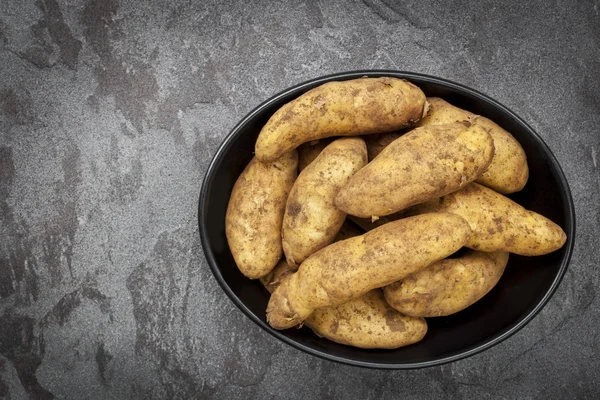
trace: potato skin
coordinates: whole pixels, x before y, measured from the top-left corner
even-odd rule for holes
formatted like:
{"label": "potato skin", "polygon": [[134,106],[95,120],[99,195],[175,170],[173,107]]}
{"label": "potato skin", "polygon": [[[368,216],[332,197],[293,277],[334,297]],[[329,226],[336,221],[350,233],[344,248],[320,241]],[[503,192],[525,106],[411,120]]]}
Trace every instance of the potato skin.
{"label": "potato skin", "polygon": [[296,180],[288,197],[282,228],[282,242],[283,250],[289,264],[295,268],[309,256],[319,250],[332,243],[338,231],[346,218],[346,214],[333,205],[333,201],[340,188],[349,180],[352,175],[363,167],[367,162],[367,150],[363,139],[359,137],[337,139],[330,144],[317,156],[314,161],[301,172]]}
{"label": "potato skin", "polygon": [[529,177],[529,172],[526,153],[518,142],[510,133],[499,126],[492,121],[484,117],[478,116],[474,122],[488,131],[493,138],[496,151],[494,158],[488,169],[475,181],[479,183],[495,190],[500,193],[507,194],[517,192],[523,189],[527,182]]}
{"label": "potato skin", "polygon": [[508,262],[509,252],[499,252],[487,253],[470,250],[463,256],[459,258],[447,259],[437,262],[407,277],[384,288],[385,298],[389,305],[403,314],[415,317],[434,317],[451,315],[464,309],[475,303],[488,293],[497,283],[501,277]]}
{"label": "potato skin", "polygon": [[398,132],[392,132],[380,134],[371,135],[367,135],[364,137],[367,147],[368,154],[368,158],[369,162],[371,161],[382,152],[385,147],[386,147],[392,142],[402,136],[402,132],[396,131]]}
{"label": "potato skin", "polygon": [[467,121],[477,124],[488,131],[494,142],[495,150],[494,157],[488,169],[475,181],[491,188],[500,193],[506,194],[520,191],[527,182],[529,173],[526,155],[523,149],[516,139],[507,131],[489,119],[472,113],[454,106],[440,98],[428,97],[430,107],[428,115],[418,122],[417,126],[435,125],[459,121]]}
{"label": "potato skin", "polygon": [[299,159],[298,166],[299,172],[302,172],[321,152],[328,145],[333,141],[329,138],[327,139],[320,140],[303,144],[298,147],[298,153]]}
{"label": "potato skin", "polygon": [[[316,310],[303,322],[316,334],[338,343],[363,348],[370,348],[393,349],[412,344],[421,340],[427,332],[427,322],[422,318],[415,318],[403,315],[398,312],[388,305],[384,298],[381,289],[374,289],[359,297],[348,302],[335,307],[327,307]],[[283,258],[270,273],[259,279],[271,294],[280,284],[294,274],[294,270]],[[361,234],[360,230],[346,221],[335,240],[343,240]]]}
{"label": "potato skin", "polygon": [[380,78],[363,78],[344,81],[328,82],[305,93],[277,110],[261,130],[255,146],[256,157],[263,162],[273,161],[303,143],[333,136],[354,136],[394,131],[413,124],[421,118],[424,112],[426,102],[424,93],[416,86],[404,80],[388,77]]}
{"label": "potato skin", "polygon": [[457,190],[474,180],[486,170],[493,157],[494,151],[493,140],[484,129],[466,122],[441,125],[433,125],[415,129],[391,143],[368,165],[356,173],[338,193],[334,204],[348,214],[364,218],[373,216],[379,217],[391,214],[408,207]]}
{"label": "potato skin", "polygon": [[258,278],[268,273],[277,263],[282,256],[281,229],[287,198],[297,175],[297,165],[298,159],[297,152],[293,151],[272,163],[264,164],[254,157],[238,178],[233,188],[227,208],[225,225],[227,239],[231,252],[238,267],[245,276],[252,279]]}
{"label": "potato skin", "polygon": [[558,250],[563,246],[566,240],[566,235],[562,228],[542,215],[526,209],[510,199],[484,186],[472,183],[459,191],[445,196],[413,207],[409,210],[412,215],[430,212],[449,212],[463,217],[471,226],[473,233],[466,246],[473,249],[488,252],[504,251],[524,256],[540,256]]}
{"label": "potato skin", "polygon": [[272,295],[267,308],[267,320],[275,329],[286,329],[301,323],[317,308],[337,306],[358,297],[375,288],[386,286],[420,269],[453,253],[466,243],[471,233],[469,226],[462,218],[451,214],[433,213],[407,218],[386,224],[363,235],[332,244],[314,254],[303,262],[297,272],[282,284]]}
{"label": "potato skin", "polygon": [[374,289],[359,297],[335,307],[328,307],[317,309],[305,320],[305,324],[311,328],[315,334],[338,343],[366,349],[393,349],[416,343],[424,337],[427,331],[427,324],[424,318],[417,318],[401,314],[392,308],[385,300],[381,289]]}

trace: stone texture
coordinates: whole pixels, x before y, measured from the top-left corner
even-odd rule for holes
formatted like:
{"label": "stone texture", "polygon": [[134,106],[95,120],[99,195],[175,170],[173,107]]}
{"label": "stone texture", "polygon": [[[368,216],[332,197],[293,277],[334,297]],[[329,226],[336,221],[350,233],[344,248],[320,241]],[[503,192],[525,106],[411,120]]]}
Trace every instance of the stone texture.
{"label": "stone texture", "polygon": [[[598,1],[465,1],[447,2],[432,0],[394,2],[390,0],[277,2],[255,1],[4,0],[0,4],[0,376],[0,398],[213,398],[217,399],[334,398],[590,398],[600,390],[599,323],[600,249],[600,113],[600,21]],[[570,269],[554,298],[528,326],[507,341],[479,355],[449,365],[414,371],[376,371],[338,365],[309,356],[278,342],[248,320],[230,302],[210,274],[200,246],[196,221],[197,197],[204,173],[220,142],[240,118],[265,99],[291,85],[326,73],[367,68],[386,68],[422,72],[458,81],[488,94],[513,109],[538,131],[559,159],[572,188],[578,219],[576,246]]]}

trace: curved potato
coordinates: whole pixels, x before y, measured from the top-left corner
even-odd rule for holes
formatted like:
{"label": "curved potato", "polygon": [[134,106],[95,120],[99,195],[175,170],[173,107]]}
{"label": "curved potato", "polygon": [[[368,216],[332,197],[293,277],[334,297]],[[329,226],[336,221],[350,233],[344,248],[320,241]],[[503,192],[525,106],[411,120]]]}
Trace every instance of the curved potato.
{"label": "curved potato", "polygon": [[305,320],[305,324],[311,328],[315,334],[338,343],[366,349],[393,349],[416,343],[424,337],[427,331],[427,324],[424,318],[418,318],[404,315],[392,308],[384,298],[382,290],[378,288],[370,291],[359,297],[335,307],[329,307],[317,309]]}
{"label": "curved potato", "polygon": [[463,217],[471,226],[473,233],[466,246],[473,249],[488,252],[504,251],[525,256],[537,256],[546,254],[559,249],[563,246],[566,240],[566,235],[562,228],[542,215],[526,209],[510,199],[484,186],[472,183],[461,190],[447,195],[441,198],[417,205],[410,209],[411,215],[430,212],[449,212]]}
{"label": "curved potato", "polygon": [[425,110],[425,95],[418,87],[404,80],[388,77],[366,78],[326,83],[307,92],[278,109],[263,127],[256,142],[255,151],[256,157],[263,162],[273,161],[304,143],[332,136],[354,136],[394,131],[413,124],[421,118]]}
{"label": "curved potato", "polygon": [[289,264],[295,268],[313,253],[332,243],[338,231],[346,218],[346,214],[333,205],[334,198],[339,190],[355,172],[361,169],[367,162],[367,150],[363,139],[359,137],[337,139],[330,144],[317,156],[314,161],[301,172],[296,180],[288,197],[281,233],[283,250]]}
{"label": "curved potato", "polygon": [[298,152],[299,158],[298,167],[300,173],[320,154],[322,150],[330,144],[332,140],[327,139],[320,140],[303,144],[298,147]]}
{"label": "curved potato", "polygon": [[287,198],[297,175],[297,152],[293,151],[272,163],[264,164],[253,158],[238,178],[233,188],[227,208],[225,226],[227,239],[231,252],[238,267],[243,274],[252,279],[258,278],[268,273],[277,263],[282,256],[281,229]]}
{"label": "curved potato", "polygon": [[379,156],[355,174],[337,194],[334,204],[348,214],[359,217],[379,217],[391,214],[408,207],[457,190],[474,180],[485,171],[492,159],[494,152],[493,141],[489,134],[481,128],[466,122],[441,125],[433,125],[415,129],[396,140],[386,147]]}
{"label": "curved potato", "polygon": [[399,132],[392,132],[388,133],[378,134],[372,135],[368,135],[364,137],[367,146],[368,156],[368,160],[371,161],[378,155],[392,142],[402,136],[403,133]]}
{"label": "curved potato", "polygon": [[304,321],[314,310],[324,307],[337,306],[362,295],[373,289],[388,285],[420,269],[453,253],[466,243],[470,235],[469,225],[460,217],[450,214],[433,213],[407,218],[386,224],[363,235],[332,244],[314,254],[304,261],[296,273],[274,291],[267,308],[267,320],[275,329],[284,329],[292,327]]}
{"label": "curved potato", "polygon": [[428,115],[419,121],[417,126],[435,125],[460,121],[468,121],[477,124],[488,131],[494,142],[495,152],[494,157],[488,168],[476,181],[501,193],[507,194],[519,191],[527,184],[529,173],[526,155],[523,149],[516,139],[507,131],[489,119],[472,113],[454,106],[440,98],[427,97],[430,107]]}
{"label": "curved potato", "polygon": [[[415,318],[403,315],[389,306],[385,300],[381,289],[375,289],[355,299],[335,307],[327,307],[319,309],[312,313],[303,323],[317,335],[338,343],[363,348],[394,349],[415,343],[421,340],[427,332],[427,322],[422,318]],[[279,264],[267,275],[259,280],[272,293],[281,283],[290,277],[294,272],[293,268],[289,266],[285,260],[281,260]],[[344,224],[348,229],[346,233],[355,231],[351,224]]]}
{"label": "curved potato", "polygon": [[391,307],[406,315],[417,317],[434,317],[451,315],[464,309],[475,303],[488,293],[497,283],[501,277],[508,262],[509,252],[500,252],[486,253],[471,250],[459,258],[447,259],[437,262],[407,277],[384,288],[385,298]]}

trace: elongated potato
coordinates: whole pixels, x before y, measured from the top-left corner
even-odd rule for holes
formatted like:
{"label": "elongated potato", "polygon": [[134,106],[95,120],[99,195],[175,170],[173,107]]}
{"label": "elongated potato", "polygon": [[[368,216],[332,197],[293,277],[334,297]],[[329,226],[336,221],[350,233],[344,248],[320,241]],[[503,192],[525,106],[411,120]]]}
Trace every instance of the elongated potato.
{"label": "elongated potato", "polygon": [[372,135],[366,135],[364,138],[367,146],[368,156],[369,161],[372,161],[386,147],[392,142],[400,137],[404,133],[398,132],[391,132],[387,133]]}
{"label": "elongated potato", "polygon": [[413,207],[409,210],[412,215],[421,213],[434,212],[449,212],[463,217],[471,226],[473,233],[466,246],[473,249],[488,252],[504,251],[526,256],[534,256],[543,255],[557,250],[563,246],[566,240],[566,235],[562,228],[542,215],[528,210],[506,197],[490,189],[476,183],[472,183],[459,191],[445,196]]}
{"label": "elongated potato", "polygon": [[268,273],[277,263],[282,256],[281,230],[286,201],[297,174],[297,165],[298,159],[297,152],[293,151],[272,163],[264,164],[253,158],[237,180],[233,188],[226,212],[226,236],[231,252],[238,267],[243,274],[252,279],[258,278]]}
{"label": "elongated potato", "polygon": [[424,113],[426,102],[424,93],[416,86],[404,80],[388,77],[380,78],[363,78],[338,82],[328,82],[307,92],[280,108],[267,122],[260,132],[255,148],[256,157],[263,162],[273,161],[303,143],[333,136],[354,136],[394,131],[411,125],[418,121]]}
{"label": "elongated potato", "polygon": [[497,283],[500,279],[508,262],[509,252],[498,252],[488,253],[469,250],[464,256],[459,258],[447,259],[437,262],[407,277],[384,288],[385,298],[391,307],[406,315],[417,317],[434,317],[451,315],[464,309],[475,303],[488,293]]}
{"label": "elongated potato", "polygon": [[299,159],[298,166],[299,172],[303,171],[321,152],[328,145],[333,141],[329,139],[323,139],[316,141],[302,144],[298,147],[298,151]]}
{"label": "elongated potato", "polygon": [[348,214],[364,218],[389,215],[405,208],[457,190],[474,180],[485,171],[492,159],[494,152],[493,142],[489,134],[481,128],[466,122],[441,125],[433,125],[415,129],[391,143],[368,165],[356,173],[338,193],[333,204]]}
{"label": "elongated potato", "polygon": [[418,126],[436,125],[459,121],[468,121],[477,124],[488,131],[494,142],[495,152],[492,162],[488,168],[476,181],[477,182],[491,188],[500,193],[508,194],[521,190],[527,182],[529,173],[526,155],[523,149],[516,139],[507,131],[489,119],[456,107],[440,98],[430,97],[427,99],[430,105],[429,114],[418,122]]}
{"label": "elongated potato", "polygon": [[293,186],[288,198],[282,226],[282,242],[283,250],[289,264],[295,268],[309,256],[332,242],[346,217],[345,213],[334,206],[333,201],[338,191],[356,171],[360,170],[367,162],[367,152],[364,140],[358,137],[337,139],[330,144],[319,154],[315,160],[300,173]]}
{"label": "elongated potato", "polygon": [[[381,289],[374,289],[359,297],[348,302],[335,307],[327,307],[316,310],[303,322],[317,335],[338,343],[363,348],[394,349],[415,343],[421,340],[427,332],[427,322],[422,318],[416,318],[403,315],[389,306],[385,300]],[[294,269],[283,260],[267,275],[259,280],[271,293],[294,273]],[[345,234],[358,231],[349,224],[345,224]]]}
{"label": "elongated potato", "polygon": [[363,235],[332,244],[314,254],[303,262],[297,272],[282,284],[272,295],[267,308],[267,320],[275,329],[284,329],[292,327],[304,321],[314,310],[324,307],[334,307],[361,296],[372,289],[388,285],[420,269],[453,253],[466,243],[470,235],[469,225],[460,217],[451,214],[431,213],[408,218],[386,224]]}
{"label": "elongated potato", "polygon": [[385,300],[382,290],[378,288],[372,290],[357,298],[337,306],[317,309],[305,320],[305,324],[311,328],[315,334],[341,344],[350,345],[356,347],[370,349],[376,348],[383,349],[393,349],[409,345],[420,341],[425,335],[427,331],[427,324],[424,318],[413,317],[402,314],[391,307]]}

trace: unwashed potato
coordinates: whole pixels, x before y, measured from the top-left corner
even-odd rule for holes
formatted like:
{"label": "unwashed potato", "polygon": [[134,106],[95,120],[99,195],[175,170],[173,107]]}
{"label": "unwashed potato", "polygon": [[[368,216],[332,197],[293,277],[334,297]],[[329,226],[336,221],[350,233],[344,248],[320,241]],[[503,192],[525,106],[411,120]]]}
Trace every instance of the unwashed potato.
{"label": "unwashed potato", "polygon": [[493,141],[489,134],[479,126],[465,122],[440,125],[433,125],[415,129],[392,142],[371,162],[351,177],[347,184],[338,192],[334,204],[340,209],[348,214],[364,218],[385,216],[411,206],[458,190],[481,175],[488,167],[493,157],[494,151]]}
{"label": "unwashed potato", "polygon": [[[324,337],[334,342],[361,348],[368,348],[393,349],[409,345],[420,341],[427,332],[427,322],[422,318],[416,318],[403,315],[389,306],[385,300],[381,289],[375,289],[355,299],[338,306],[321,308],[312,313],[303,323],[320,337]],[[267,275],[261,279],[261,283],[272,293],[279,285],[293,274],[295,270],[282,259],[279,264]],[[346,234],[358,231],[349,224],[344,224]]]}
{"label": "unwashed potato", "polygon": [[488,131],[494,141],[495,153],[492,162],[488,168],[476,181],[477,182],[491,188],[500,193],[508,194],[521,190],[527,182],[529,173],[526,155],[523,149],[516,139],[507,131],[489,119],[472,113],[454,106],[440,98],[431,97],[427,98],[430,105],[429,114],[418,122],[418,126],[436,125],[459,121],[469,121],[477,124]]}
{"label": "unwashed potato", "polygon": [[263,162],[271,162],[304,143],[333,136],[354,136],[394,131],[413,124],[419,120],[426,111],[425,95],[418,87],[404,80],[388,77],[380,78],[365,78],[336,82],[328,82],[303,94],[296,99],[286,104],[276,111],[263,127],[256,142],[255,151],[256,157]]}
{"label": "unwashed potato", "polygon": [[267,309],[267,320],[275,329],[284,329],[292,327],[304,321],[314,310],[324,307],[334,307],[361,296],[373,289],[388,285],[420,269],[453,253],[466,243],[471,233],[469,226],[462,218],[451,214],[433,213],[412,217],[389,223],[360,236],[334,243],[317,252],[303,262],[297,272],[279,286],[271,297]]}
{"label": "unwashed potato", "polygon": [[372,161],[386,147],[392,142],[402,136],[402,132],[391,132],[389,133],[378,134],[372,135],[368,135],[364,137],[367,146],[368,156],[369,161]]}
{"label": "unwashed potato", "polygon": [[384,288],[385,298],[391,307],[406,315],[417,317],[434,317],[451,315],[464,309],[475,303],[488,293],[497,283],[501,277],[508,262],[509,252],[499,252],[487,253],[470,250],[463,256],[459,258],[446,259],[435,263],[407,277]]}
{"label": "unwashed potato", "polygon": [[293,186],[288,198],[281,232],[283,250],[289,264],[295,268],[313,253],[332,243],[338,231],[346,218],[346,214],[333,205],[333,201],[340,188],[347,183],[351,176],[367,164],[367,150],[363,139],[359,137],[339,138],[330,144],[300,173]]}
{"label": "unwashed potato", "polygon": [[355,299],[351,300],[336,307],[321,308],[314,311],[305,322],[318,336],[323,337],[338,343],[366,349],[393,349],[416,343],[424,337],[427,331],[427,324],[424,318],[420,318],[404,315],[395,310],[386,302],[381,289],[374,289]]}
{"label": "unwashed potato", "polygon": [[297,176],[297,166],[298,158],[296,150],[285,155],[272,163],[263,164],[254,157],[235,182],[227,208],[225,226],[227,239],[231,252],[238,267],[243,274],[252,279],[258,278],[268,273],[277,263],[282,256],[281,231],[284,211],[288,195]]}
{"label": "unwashed potato", "polygon": [[408,210],[412,215],[421,213],[436,212],[449,212],[463,217],[471,226],[473,233],[466,246],[473,249],[488,252],[503,251],[525,256],[537,256],[546,254],[559,249],[563,246],[566,240],[566,235],[562,228],[547,218],[537,213],[530,211],[508,198],[488,188],[478,184],[472,183],[461,190],[447,195],[441,198],[417,205]]}
{"label": "unwashed potato", "polygon": [[300,172],[306,168],[320,153],[324,148],[333,141],[329,138],[302,144],[298,148],[298,153],[299,157],[298,168]]}

